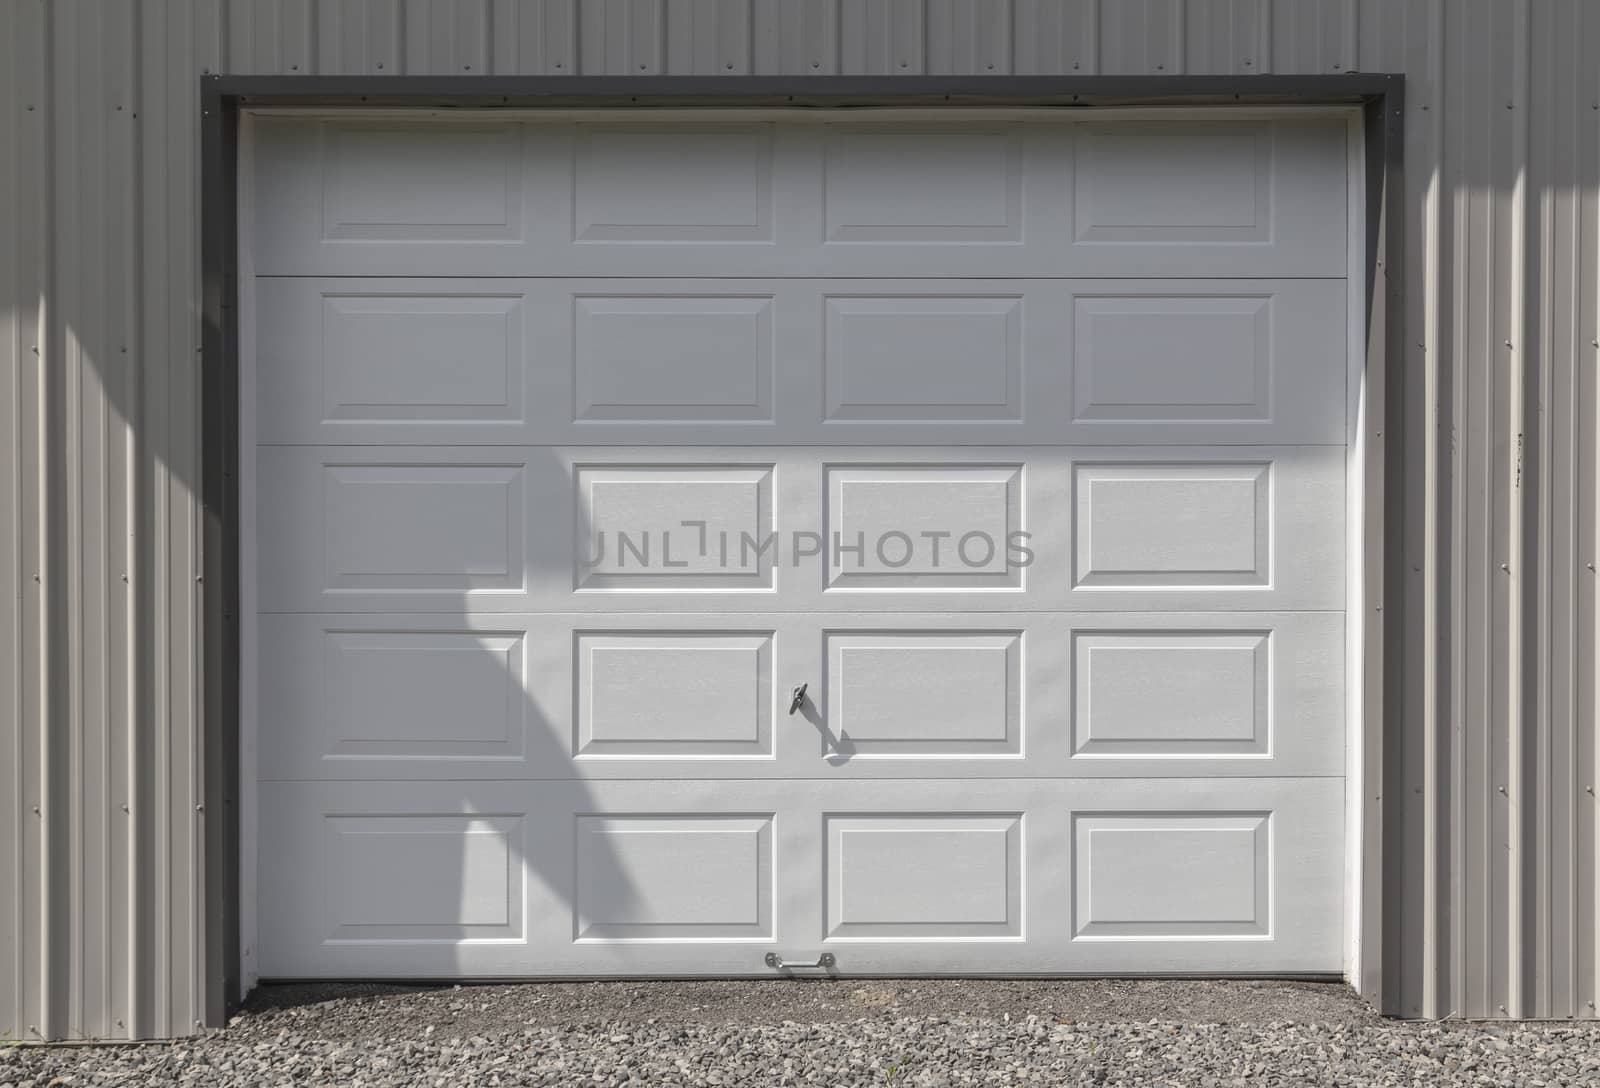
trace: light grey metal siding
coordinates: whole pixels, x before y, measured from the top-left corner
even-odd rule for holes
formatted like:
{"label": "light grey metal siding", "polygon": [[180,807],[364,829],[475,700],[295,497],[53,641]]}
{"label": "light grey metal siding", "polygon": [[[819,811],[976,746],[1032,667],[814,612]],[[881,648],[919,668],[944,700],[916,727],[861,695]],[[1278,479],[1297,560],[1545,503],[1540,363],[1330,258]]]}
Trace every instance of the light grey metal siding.
{"label": "light grey metal siding", "polygon": [[200,74],[1209,74],[1403,72],[1408,76],[1404,277],[1407,391],[1406,638],[1389,656],[1404,678],[1404,747],[1391,780],[1391,833],[1401,850],[1386,888],[1388,1011],[1418,1016],[1595,1016],[1597,922],[1595,772],[1596,339],[1600,334],[1600,6],[1584,0],[138,0],[3,0],[0,14],[0,688],[0,1033],[18,1037],[152,1037],[192,1031],[217,1002],[203,982],[202,837],[201,800],[198,461],[198,98]]}

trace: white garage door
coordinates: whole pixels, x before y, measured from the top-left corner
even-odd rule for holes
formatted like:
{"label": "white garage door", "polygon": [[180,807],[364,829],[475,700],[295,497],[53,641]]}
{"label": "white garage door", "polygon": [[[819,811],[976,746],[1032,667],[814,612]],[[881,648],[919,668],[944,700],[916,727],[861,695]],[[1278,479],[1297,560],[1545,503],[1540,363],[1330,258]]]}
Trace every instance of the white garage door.
{"label": "white garage door", "polygon": [[1345,736],[1346,130],[1342,119],[1252,115],[1214,120],[824,120],[761,114],[693,120],[260,118],[252,180],[254,552],[253,723],[258,784],[259,970],[263,976],[753,975],[829,953],[839,973],[1305,972],[1341,970]]}

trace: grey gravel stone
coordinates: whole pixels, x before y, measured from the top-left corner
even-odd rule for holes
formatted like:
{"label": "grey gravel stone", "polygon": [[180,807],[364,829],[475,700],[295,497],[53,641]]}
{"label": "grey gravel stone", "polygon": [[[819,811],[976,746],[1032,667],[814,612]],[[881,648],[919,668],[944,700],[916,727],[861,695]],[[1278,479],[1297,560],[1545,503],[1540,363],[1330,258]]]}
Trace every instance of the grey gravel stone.
{"label": "grey gravel stone", "polygon": [[1328,984],[1187,982],[767,982],[537,984],[487,987],[306,986],[264,988],[226,1029],[198,1039],[147,1046],[0,1047],[0,1088],[71,1088],[119,1085],[363,1085],[511,1086],[516,1085],[905,1085],[934,1088],[974,1085],[1241,1086],[1296,1085],[1600,1085],[1600,1024],[1413,1024],[1376,1018],[1345,988]]}

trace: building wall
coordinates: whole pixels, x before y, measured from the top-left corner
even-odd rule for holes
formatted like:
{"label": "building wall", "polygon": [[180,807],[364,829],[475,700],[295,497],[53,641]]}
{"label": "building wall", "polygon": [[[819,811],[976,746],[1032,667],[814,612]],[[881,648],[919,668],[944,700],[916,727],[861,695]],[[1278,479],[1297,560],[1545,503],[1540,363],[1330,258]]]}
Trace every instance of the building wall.
{"label": "building wall", "polygon": [[1403,750],[1391,756],[1383,975],[1387,1011],[1410,1016],[1593,1017],[1597,977],[1595,676],[1596,338],[1600,336],[1600,5],[1579,0],[0,0],[0,689],[0,1037],[155,1037],[192,1031],[218,1006],[204,979],[203,823],[201,779],[198,346],[199,76],[203,74],[1215,74],[1403,72],[1407,75],[1404,280],[1407,395],[1403,645],[1389,656],[1401,675]]}

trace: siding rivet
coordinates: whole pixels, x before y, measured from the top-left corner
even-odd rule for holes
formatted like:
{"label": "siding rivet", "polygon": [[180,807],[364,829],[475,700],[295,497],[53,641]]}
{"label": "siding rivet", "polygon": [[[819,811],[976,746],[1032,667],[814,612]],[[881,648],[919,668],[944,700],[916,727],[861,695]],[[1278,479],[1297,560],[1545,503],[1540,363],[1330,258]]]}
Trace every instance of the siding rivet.
{"label": "siding rivet", "polygon": [[1498,792],[1503,795],[1507,794],[1507,789],[1503,784],[1497,787]]}
{"label": "siding rivet", "polygon": [[1073,70],[1079,70],[1080,66],[1079,62],[1074,62],[1072,65]]}
{"label": "siding rivet", "polygon": [[204,812],[204,804],[200,803],[195,805],[195,811],[200,812]]}
{"label": "siding rivet", "polygon": [[203,575],[197,575],[195,579],[196,584],[203,583]]}
{"label": "siding rivet", "polygon": [[131,811],[127,802],[123,802],[121,805],[121,810],[125,813]]}
{"label": "siding rivet", "polygon": [[[462,66],[464,71],[470,71],[472,67],[470,64]],[[641,64],[641,68],[645,67]]]}
{"label": "siding rivet", "polygon": [[1164,71],[1164,65],[1162,64],[1156,64],[1156,71]]}
{"label": "siding rivet", "polygon": [[725,65],[726,70],[730,70],[730,71],[734,69],[734,64],[730,62]]}
{"label": "siding rivet", "polygon": [[1252,59],[1247,58],[1243,60],[1243,66],[1252,66]]}
{"label": "siding rivet", "polygon": [[1595,570],[1595,562],[1588,562],[1586,565],[1591,572]]}
{"label": "siding rivet", "polygon": [[290,68],[291,71],[298,71],[298,65],[291,65]]}
{"label": "siding rivet", "polygon": [[383,62],[376,62],[376,70],[383,70],[384,66]]}
{"label": "siding rivet", "polygon": [[41,808],[37,805],[32,806],[32,810],[35,815],[41,815]]}
{"label": "siding rivet", "polygon": [[1508,339],[1504,341],[1504,346],[1509,349],[1513,346],[1511,341]]}
{"label": "siding rivet", "polygon": [[1503,571],[1509,572],[1509,566],[1505,563],[1501,563],[1499,568]]}
{"label": "siding rivet", "polygon": [[1587,793],[1592,796],[1595,791],[1593,784],[1585,787]]}

